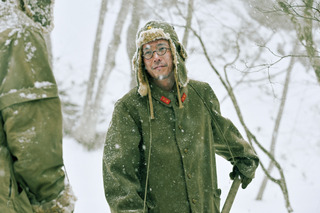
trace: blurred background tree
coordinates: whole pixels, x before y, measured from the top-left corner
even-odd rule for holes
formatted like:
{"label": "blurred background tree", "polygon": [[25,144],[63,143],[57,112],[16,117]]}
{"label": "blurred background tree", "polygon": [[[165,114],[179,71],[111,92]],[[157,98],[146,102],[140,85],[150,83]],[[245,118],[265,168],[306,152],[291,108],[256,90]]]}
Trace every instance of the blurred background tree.
{"label": "blurred background tree", "polygon": [[[316,80],[302,83],[313,85],[320,83],[319,47],[320,37],[315,35],[319,28],[319,2],[308,0],[281,1],[277,0],[242,0],[226,2],[218,0],[163,0],[124,0],[120,1],[108,0],[101,0],[100,11],[98,19],[95,40],[91,41],[93,45],[90,74],[86,83],[86,91],[84,103],[80,106],[65,104],[66,123],[65,132],[74,138],[88,149],[95,149],[100,148],[104,142],[105,130],[101,131],[96,127],[101,123],[106,123],[103,101],[108,95],[105,90],[110,82],[110,76],[121,63],[128,63],[131,68],[131,59],[135,50],[135,36],[138,29],[147,21],[151,19],[163,20],[171,23],[177,31],[180,39],[187,49],[189,56],[188,65],[190,77],[199,80],[211,81],[215,90],[224,95],[221,99],[221,103],[231,103],[237,121],[246,137],[262,158],[261,167],[266,174],[256,198],[261,200],[269,179],[280,187],[285,199],[285,205],[288,212],[292,212],[285,175],[276,152],[277,145],[282,142],[280,135],[285,113],[291,109],[287,99],[292,79],[292,75],[302,69],[305,76],[311,76]],[[258,127],[252,125],[246,109],[251,105],[244,101],[243,94],[252,89],[256,91],[258,97],[256,101],[262,102],[266,105],[275,106],[276,110],[260,115],[269,118],[268,124],[263,123]],[[103,32],[107,26],[114,30],[108,32],[111,37],[105,46],[101,43]],[[132,88],[136,85],[133,70],[127,88]],[[106,19],[108,13],[118,13],[115,20]],[[121,61],[116,57],[118,52],[126,52],[126,57],[122,55]],[[203,79],[199,78],[199,72],[206,73],[207,78]],[[280,177],[276,178],[272,168],[276,168]],[[208,70],[199,69],[199,63],[203,64]],[[273,130],[266,136],[261,132],[267,132],[268,128]],[[105,56],[104,62],[99,62],[103,56]],[[66,91],[61,92],[67,96]]]}

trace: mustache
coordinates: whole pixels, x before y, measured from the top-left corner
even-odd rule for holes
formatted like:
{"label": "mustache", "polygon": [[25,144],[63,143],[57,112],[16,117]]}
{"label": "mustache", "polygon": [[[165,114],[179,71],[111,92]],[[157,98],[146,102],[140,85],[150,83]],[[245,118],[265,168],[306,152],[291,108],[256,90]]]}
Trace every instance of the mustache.
{"label": "mustache", "polygon": [[154,66],[152,66],[152,69],[155,69],[159,67],[168,67],[168,64],[159,62],[159,63],[154,64]]}

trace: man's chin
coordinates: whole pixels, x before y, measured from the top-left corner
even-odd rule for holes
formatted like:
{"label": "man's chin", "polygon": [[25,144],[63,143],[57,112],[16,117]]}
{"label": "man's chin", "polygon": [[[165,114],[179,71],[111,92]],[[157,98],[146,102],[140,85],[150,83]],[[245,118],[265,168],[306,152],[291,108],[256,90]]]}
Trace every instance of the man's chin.
{"label": "man's chin", "polygon": [[159,80],[165,80],[169,78],[170,78],[171,75],[169,74],[165,74],[161,75],[162,74],[159,75],[154,79]]}
{"label": "man's chin", "polygon": [[164,80],[168,78],[168,76],[166,75],[159,75],[157,79],[158,80]]}

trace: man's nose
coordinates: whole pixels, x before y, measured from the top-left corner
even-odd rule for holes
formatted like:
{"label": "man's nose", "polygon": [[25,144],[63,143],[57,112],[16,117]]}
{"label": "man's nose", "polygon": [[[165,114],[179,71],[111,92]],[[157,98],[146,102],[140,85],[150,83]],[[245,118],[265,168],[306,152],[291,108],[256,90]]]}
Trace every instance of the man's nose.
{"label": "man's nose", "polygon": [[154,61],[159,61],[160,60],[160,56],[158,55],[156,51],[153,53],[153,61],[156,62]]}

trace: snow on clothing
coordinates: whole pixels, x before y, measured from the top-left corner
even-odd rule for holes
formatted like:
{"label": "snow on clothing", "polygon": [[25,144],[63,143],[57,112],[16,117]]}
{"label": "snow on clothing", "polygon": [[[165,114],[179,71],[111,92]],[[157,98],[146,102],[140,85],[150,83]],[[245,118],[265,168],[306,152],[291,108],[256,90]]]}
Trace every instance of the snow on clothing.
{"label": "snow on clothing", "polygon": [[[190,85],[194,86],[210,105],[211,112],[217,112],[218,121],[231,148],[234,157],[240,161],[238,166],[248,177],[253,178],[258,160],[251,148],[242,138],[231,122],[220,115],[218,100],[208,84],[191,80],[187,86],[180,91],[185,99],[183,103],[184,108],[180,109],[176,96],[176,92],[165,92],[151,83],[152,96],[154,103],[155,119],[150,121],[149,116],[147,98],[139,95],[136,88],[117,102],[107,136],[104,153],[104,174],[105,194],[112,212],[129,212],[129,210],[136,210],[136,212],[143,212],[143,206],[144,188],[149,146],[152,139],[151,157],[149,168],[149,176],[147,200],[149,212],[219,212],[220,190],[214,187],[217,181],[215,174],[216,170],[214,152],[231,161],[231,156],[226,144],[217,137],[213,122],[207,109],[198,95]],[[254,159],[249,167],[240,163],[243,158]]]}
{"label": "snow on clothing", "polygon": [[20,10],[10,1],[0,1],[0,10],[0,88],[0,212],[13,213],[50,212],[72,212],[74,198],[63,171],[62,146],[62,119],[60,102],[54,77],[49,62],[46,45],[42,33],[42,29]]}
{"label": "snow on clothing", "polygon": [[[236,128],[229,120],[221,116],[219,103],[210,86],[206,83],[186,79],[186,70],[184,64],[185,54],[181,54],[183,48],[176,40],[172,38],[175,33],[167,23],[150,22],[138,33],[137,52],[133,60],[137,72],[138,87],[133,89],[116,103],[111,123],[107,133],[104,150],[103,167],[105,195],[112,212],[144,212],[144,199],[146,194],[147,212],[184,212],[220,213],[220,190],[217,185],[215,153],[230,161],[238,167],[242,174],[249,178],[253,178],[258,164],[258,158],[249,144],[245,142]],[[141,49],[142,45],[156,39],[162,39],[164,36],[149,36],[149,39],[140,42],[139,35],[149,30],[154,35],[164,35],[169,42],[176,66],[176,81],[179,87],[175,87],[171,92],[164,91],[151,82],[148,78],[142,64]],[[226,141],[221,139],[221,134],[216,133],[218,125]],[[214,121],[208,110],[215,115]],[[207,101],[207,108],[202,99]],[[147,195],[145,192],[147,181]]]}

